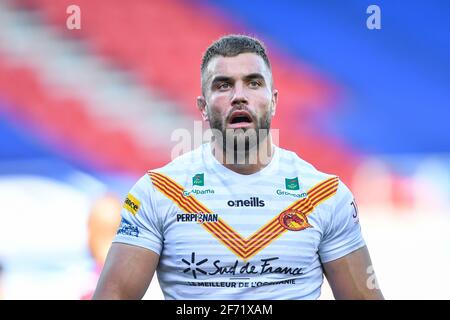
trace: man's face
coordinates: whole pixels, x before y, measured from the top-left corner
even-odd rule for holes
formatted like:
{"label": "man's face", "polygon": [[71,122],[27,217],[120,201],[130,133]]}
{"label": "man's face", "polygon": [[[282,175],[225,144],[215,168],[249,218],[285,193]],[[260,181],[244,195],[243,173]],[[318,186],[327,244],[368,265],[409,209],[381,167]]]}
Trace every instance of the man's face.
{"label": "man's face", "polygon": [[270,128],[271,119],[275,113],[278,92],[272,89],[272,83],[271,72],[261,57],[253,53],[244,53],[233,57],[216,56],[210,61],[204,73],[204,96],[198,98],[197,102],[204,119],[210,122],[210,128],[219,130],[223,137],[227,137],[227,131],[235,134],[235,139],[251,130],[257,134],[265,130],[266,134]]}

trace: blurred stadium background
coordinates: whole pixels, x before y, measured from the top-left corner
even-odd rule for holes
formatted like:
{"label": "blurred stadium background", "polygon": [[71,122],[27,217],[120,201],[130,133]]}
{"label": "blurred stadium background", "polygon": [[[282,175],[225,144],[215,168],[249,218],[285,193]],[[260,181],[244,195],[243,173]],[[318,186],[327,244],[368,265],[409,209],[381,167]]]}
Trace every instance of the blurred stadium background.
{"label": "blurred stadium background", "polygon": [[[170,134],[177,128],[193,129],[193,120],[201,120],[194,103],[200,91],[199,70],[201,54],[213,40],[227,33],[244,33],[257,36],[266,42],[272,60],[276,85],[280,92],[280,101],[273,127],[280,129],[280,145],[294,151],[321,170],[338,174],[353,191],[359,204],[363,232],[371,253],[380,286],[388,299],[450,299],[450,267],[450,68],[450,1],[286,1],[245,2],[234,0],[131,0],[0,0],[0,248],[0,297],[8,299],[80,299],[95,286],[98,270],[91,249],[91,216],[92,211],[115,212],[127,191],[145,171],[168,162],[174,145]],[[372,3],[381,7],[381,31],[366,28],[367,8]],[[81,8],[81,30],[70,30],[66,27],[67,7],[74,4]],[[145,298],[162,299],[158,283],[154,280]],[[325,285],[321,299],[332,298],[329,288]]]}

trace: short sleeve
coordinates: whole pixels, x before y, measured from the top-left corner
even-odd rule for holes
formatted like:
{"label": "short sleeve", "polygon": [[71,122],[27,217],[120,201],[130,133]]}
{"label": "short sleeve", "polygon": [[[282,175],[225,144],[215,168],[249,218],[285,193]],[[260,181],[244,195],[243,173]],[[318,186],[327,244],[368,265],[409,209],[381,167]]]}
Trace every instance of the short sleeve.
{"label": "short sleeve", "polygon": [[340,181],[339,183],[335,201],[336,205],[332,209],[331,216],[329,216],[319,248],[319,255],[323,263],[338,259],[364,246],[365,242],[362,236],[360,224],[359,225],[358,209],[353,195],[346,185]]}
{"label": "short sleeve", "polygon": [[155,203],[155,191],[152,184],[151,179],[148,175],[145,175],[133,186],[124,201],[121,213],[122,219],[113,242],[124,243],[143,247],[153,251],[160,255],[163,247],[163,230]]}

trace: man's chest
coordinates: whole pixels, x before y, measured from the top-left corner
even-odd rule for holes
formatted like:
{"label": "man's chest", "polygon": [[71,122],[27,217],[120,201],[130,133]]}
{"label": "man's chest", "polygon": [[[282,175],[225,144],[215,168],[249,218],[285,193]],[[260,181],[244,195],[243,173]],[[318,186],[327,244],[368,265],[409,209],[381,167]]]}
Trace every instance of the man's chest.
{"label": "man's chest", "polygon": [[[201,261],[207,259],[210,264],[209,272],[236,272],[241,267],[244,273],[248,268],[261,269],[260,272],[269,272],[270,268],[300,268],[299,265],[307,266],[315,260],[322,233],[319,221],[315,217],[320,211],[305,213],[303,212],[312,205],[307,201],[307,194],[302,190],[281,193],[279,187],[255,186],[246,189],[229,186],[216,186],[207,188],[191,188],[185,191],[179,203],[175,202],[166,218],[166,227],[164,231],[165,250],[180,259],[191,260],[193,254]],[[282,262],[289,262],[290,266],[285,266]],[[251,265],[245,266],[249,261]]]}

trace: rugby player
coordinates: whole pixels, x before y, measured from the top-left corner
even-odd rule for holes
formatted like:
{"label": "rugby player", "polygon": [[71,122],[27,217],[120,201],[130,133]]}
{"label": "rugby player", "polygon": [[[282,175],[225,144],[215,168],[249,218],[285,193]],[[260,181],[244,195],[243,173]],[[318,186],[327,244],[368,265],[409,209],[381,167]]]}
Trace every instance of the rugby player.
{"label": "rugby player", "polygon": [[321,172],[294,153],[274,145],[269,128],[276,110],[279,92],[274,87],[270,62],[263,44],[257,39],[242,35],[229,35],[216,40],[204,53],[201,66],[202,95],[196,99],[202,118],[213,128],[213,139],[194,150],[186,153],[161,168],[150,170],[131,189],[124,202],[121,223],[111,247],[94,295],[94,299],[139,299],[143,297],[156,271],[165,299],[318,299],[325,274],[336,299],[383,299],[383,295],[376,284],[369,252],[362,236],[356,204],[351,192],[338,176]]}

